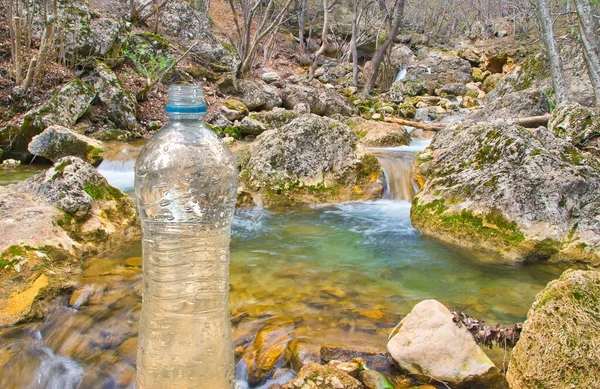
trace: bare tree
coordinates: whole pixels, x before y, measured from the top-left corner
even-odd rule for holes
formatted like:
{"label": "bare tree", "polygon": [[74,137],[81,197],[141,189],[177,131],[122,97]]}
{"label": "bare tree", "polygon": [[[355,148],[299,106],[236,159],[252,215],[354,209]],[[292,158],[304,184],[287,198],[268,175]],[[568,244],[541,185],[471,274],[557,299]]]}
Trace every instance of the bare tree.
{"label": "bare tree", "polygon": [[306,19],[306,15],[308,3],[308,0],[300,0],[297,2],[298,14],[298,28],[299,50],[300,54],[306,54],[306,48],[305,44],[304,31]]}
{"label": "bare tree", "polygon": [[580,35],[584,51],[584,56],[590,78],[594,91],[596,105],[600,107],[600,46],[598,42],[597,36],[594,31],[595,22],[592,16],[592,11],[588,0],[574,0],[575,5],[579,21],[579,27]]}
{"label": "bare tree", "polygon": [[[241,61],[237,71],[237,75],[241,76],[247,73],[256,59],[256,54],[260,45],[269,34],[274,33],[276,29],[281,24],[286,13],[293,0],[288,0],[280,10],[276,13],[275,6],[275,0],[268,0],[268,2],[261,0],[240,0],[241,16],[241,23],[233,0],[229,0],[229,4],[233,14],[233,19],[236,26],[236,34],[234,37],[230,36],[230,40],[236,47],[238,55]],[[258,21],[254,22],[255,16]]]}
{"label": "bare tree", "polygon": [[364,88],[364,92],[368,94],[373,90],[378,75],[379,69],[385,55],[390,48],[394,38],[398,32],[402,20],[404,5],[404,0],[395,0],[394,6],[392,12],[392,18],[391,23],[386,40],[379,46],[372,59],[370,72],[367,76]]}
{"label": "bare tree", "polygon": [[321,40],[321,45],[315,54],[313,62],[310,67],[308,77],[309,81],[313,79],[318,63],[319,57],[327,50],[328,44],[329,16],[331,9],[335,3],[330,5],[330,0],[322,0],[324,16],[323,17],[323,24]]}
{"label": "bare tree", "polygon": [[352,28],[351,49],[353,68],[353,83],[354,87],[358,87],[358,74],[359,76],[358,57],[357,42],[358,34],[359,10],[358,11],[360,0],[353,0],[353,13]]}
{"label": "bare tree", "polygon": [[550,69],[553,82],[554,93],[558,104],[568,100],[568,90],[564,75],[560,53],[553,34],[553,23],[550,14],[547,0],[538,0],[537,12],[540,29],[541,37],[546,49],[550,64]]}

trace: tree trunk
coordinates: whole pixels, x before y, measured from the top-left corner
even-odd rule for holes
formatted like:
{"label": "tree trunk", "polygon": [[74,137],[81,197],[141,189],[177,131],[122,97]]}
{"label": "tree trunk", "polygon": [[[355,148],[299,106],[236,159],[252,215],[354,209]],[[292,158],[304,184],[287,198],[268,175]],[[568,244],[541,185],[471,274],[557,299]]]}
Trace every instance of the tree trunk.
{"label": "tree trunk", "polygon": [[547,0],[538,0],[538,17],[541,33],[541,37],[544,43],[550,63],[551,73],[553,82],[554,92],[558,104],[568,100],[568,92],[566,82],[564,76],[561,59],[558,47],[554,38],[552,24],[552,20],[550,14]]}
{"label": "tree trunk", "polygon": [[305,21],[307,6],[307,0],[300,0],[300,12],[298,18],[298,26],[299,50],[302,55],[306,54],[306,49],[304,35]]}
{"label": "tree trunk", "polygon": [[359,70],[358,65],[357,39],[358,31],[358,21],[359,13],[358,8],[360,0],[353,0],[353,10],[352,31],[351,46],[353,69],[353,83],[354,87],[358,88],[358,74]]}
{"label": "tree trunk", "polygon": [[594,22],[590,5],[588,0],[574,0],[579,21],[579,25],[580,35],[587,67],[590,78],[594,91],[596,105],[600,107],[600,47],[594,29],[595,22]]}
{"label": "tree trunk", "polygon": [[136,18],[136,9],[135,0],[129,0],[129,8],[130,6],[129,15],[129,21],[132,23],[134,23]]}
{"label": "tree trunk", "polygon": [[371,69],[366,81],[364,88],[364,92],[368,94],[373,90],[377,79],[378,71],[385,54],[391,45],[400,27],[402,19],[404,7],[404,0],[396,0],[393,11],[393,18],[391,27],[387,38],[381,46],[377,50],[371,61]]}
{"label": "tree trunk", "polygon": [[312,64],[309,70],[308,81],[313,80],[315,71],[318,65],[319,56],[323,54],[326,50],[328,45],[327,36],[327,32],[329,28],[329,0],[323,0],[323,5],[324,17],[322,33],[322,42],[320,47],[316,53]]}

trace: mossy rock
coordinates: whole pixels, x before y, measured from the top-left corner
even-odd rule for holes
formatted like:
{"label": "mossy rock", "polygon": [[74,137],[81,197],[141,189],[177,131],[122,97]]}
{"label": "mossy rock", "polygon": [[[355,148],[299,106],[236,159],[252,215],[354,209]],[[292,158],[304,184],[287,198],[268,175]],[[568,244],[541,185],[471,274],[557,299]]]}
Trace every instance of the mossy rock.
{"label": "mossy rock", "polygon": [[0,131],[0,142],[11,145],[4,150],[6,154],[5,157],[12,158],[23,159],[30,155],[27,150],[27,146],[34,136],[38,135],[46,128],[51,125],[57,124],[66,127],[72,127],[82,115],[86,113],[92,101],[96,96],[96,92],[93,87],[79,79],[77,79],[68,83],[58,91],[54,93],[50,100],[41,106],[31,110],[18,122],[10,124]]}
{"label": "mossy rock", "polygon": [[249,111],[247,107],[240,101],[235,99],[228,99],[222,104],[226,107],[233,110],[247,114]]}
{"label": "mossy rock", "polygon": [[555,388],[591,388],[598,386],[598,366],[600,366],[600,355],[597,351],[597,345],[600,341],[600,336],[597,330],[600,326],[600,271],[566,270],[558,280],[553,281],[538,295],[528,314],[518,342],[512,353],[507,374],[507,379],[511,387],[524,389]]}

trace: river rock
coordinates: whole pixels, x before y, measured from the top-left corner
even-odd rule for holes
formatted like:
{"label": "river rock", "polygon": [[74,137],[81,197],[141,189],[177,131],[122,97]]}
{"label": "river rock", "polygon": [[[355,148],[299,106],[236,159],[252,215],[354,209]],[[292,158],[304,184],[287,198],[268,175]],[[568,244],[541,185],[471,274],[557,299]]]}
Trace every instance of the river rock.
{"label": "river rock", "polygon": [[438,133],[429,147],[419,154],[414,164],[414,175],[421,188],[418,196],[414,198],[411,213],[413,225],[427,235],[466,247],[490,250],[514,261],[551,259],[555,261],[578,261],[600,265],[600,232],[597,221],[597,210],[600,206],[600,164],[596,158],[575,148],[571,143],[557,137],[543,127],[531,131],[499,120],[495,122],[465,123],[448,127]]}
{"label": "river rock", "polygon": [[123,221],[128,222],[134,220],[135,207],[132,199],[119,190],[110,186],[104,177],[100,175],[93,166],[76,157],[64,157],[56,162],[51,168],[32,177],[16,185],[17,190],[38,196],[53,205],[80,221],[85,221],[100,211],[95,206],[98,202],[115,207],[119,210],[119,214],[115,215],[115,221]]}
{"label": "river rock", "polygon": [[98,98],[105,107],[107,116],[119,129],[130,131],[135,130],[137,126],[137,101],[123,86],[120,80],[114,72],[105,64],[100,62],[96,62],[95,67],[96,77],[94,83],[94,87],[98,92]]}
{"label": "river rock", "polygon": [[409,46],[401,44],[395,44],[392,48],[390,55],[390,62],[392,66],[399,70],[404,66],[406,66],[412,61],[416,58],[413,52]]}
{"label": "river rock", "polygon": [[[190,4],[183,2],[168,2],[161,10],[159,21],[162,30],[167,35],[176,39],[182,40],[186,47],[191,47],[194,42],[197,42],[190,51],[190,58],[202,66],[207,67],[217,72],[235,71],[239,62],[232,47],[228,44],[223,44],[213,33],[208,15],[202,12],[194,10]],[[146,12],[153,12],[152,7],[148,7]]]}
{"label": "river rock", "polygon": [[447,383],[452,386],[485,385],[486,388],[497,388],[506,387],[499,384],[503,380],[499,371],[476,343],[472,336],[465,327],[458,327],[453,321],[453,315],[445,306],[435,300],[426,300],[417,304],[407,316],[399,323],[390,336],[387,346],[389,353],[402,369],[415,375],[429,376]]}
{"label": "river rock", "polygon": [[298,339],[296,338],[289,342],[285,351],[286,364],[296,371],[300,371],[303,366],[312,362],[319,362],[319,351],[320,347],[304,340]]}
{"label": "river rock", "polygon": [[396,124],[364,119],[360,117],[352,117],[345,122],[359,138],[361,144],[371,147],[392,147],[410,144],[410,136],[403,126]]}
{"label": "river rock", "polygon": [[407,96],[413,96],[427,94],[431,93],[447,84],[454,83],[459,83],[466,84],[472,80],[472,72],[470,63],[463,59],[455,56],[445,55],[435,52],[429,52],[425,58],[409,63],[406,69],[406,76],[401,80],[395,82],[394,84],[401,84],[394,87]]}
{"label": "river rock", "polygon": [[251,135],[255,136],[260,134],[267,130],[267,129],[263,123],[259,121],[249,117],[245,117],[240,121],[235,121],[235,125],[241,132],[242,136]]}
{"label": "river rock", "polygon": [[600,137],[600,118],[590,109],[582,106],[578,103],[574,102],[565,102],[556,107],[548,123],[548,130],[552,132],[558,137],[562,138],[572,143],[581,148],[593,144],[595,139]]}
{"label": "river rock", "polygon": [[242,79],[236,79],[228,75],[218,82],[218,86],[221,92],[235,96],[240,101],[251,111],[258,110],[269,110],[282,105],[282,101],[278,94],[277,90],[273,87],[261,81],[248,80]]}
{"label": "river rock", "polygon": [[336,92],[328,91],[319,92],[316,88],[310,86],[294,85],[288,85],[282,93],[283,106],[289,110],[295,110],[296,107],[302,104],[306,104],[309,108],[311,113],[319,115],[328,116],[339,114],[343,116],[351,116],[358,112],[356,108]]}
{"label": "river rock", "polygon": [[227,120],[231,121],[240,120],[248,114],[248,108],[241,101],[234,99],[227,99],[223,104],[220,109],[221,113]]}
{"label": "river rock", "polygon": [[250,346],[246,349],[242,357],[248,368],[248,383],[252,386],[257,386],[267,379],[274,371],[280,359],[284,357],[284,352],[290,339],[290,332],[294,329],[293,325],[287,325],[279,323],[278,325],[268,325],[258,331],[254,340]]}
{"label": "river rock", "polygon": [[364,389],[364,386],[359,381],[347,374],[333,367],[320,365],[317,363],[309,363],[302,368],[295,379],[288,383],[282,386],[282,389]]}
{"label": "river rock", "polygon": [[84,160],[93,165],[97,165],[103,160],[104,146],[101,142],[76,133],[65,127],[57,125],[52,125],[47,128],[40,134],[35,136],[29,144],[27,149],[34,155],[44,157],[54,162],[66,156],[75,156]]}
{"label": "river rock", "polygon": [[24,320],[42,317],[50,307],[49,302],[58,294],[72,287],[72,277],[78,273],[81,258],[124,242],[139,238],[139,228],[133,200],[118,190],[109,186],[92,166],[75,157],[65,157],[57,162],[52,168],[16,185],[6,188],[0,188],[0,234],[3,238],[0,243],[0,263],[3,267],[0,273],[0,325],[8,325]]}
{"label": "river rock", "polygon": [[600,298],[600,272],[595,271],[567,270],[559,279],[551,282],[537,297],[528,314],[519,340],[512,353],[507,374],[507,379],[511,388],[527,389],[542,388],[598,388],[598,369],[600,358],[597,347],[600,342],[600,335],[597,330],[600,326],[600,313],[598,302]]}
{"label": "river rock", "polygon": [[29,111],[20,119],[10,124],[0,131],[0,143],[9,145],[4,151],[4,157],[13,157],[19,159],[23,159],[29,155],[27,147],[33,136],[40,134],[47,127],[55,124],[71,128],[88,109],[92,101],[96,96],[96,91],[88,84],[78,79],[68,83],[53,95],[49,101]]}
{"label": "river rock", "polygon": [[114,65],[119,59],[119,51],[127,40],[131,29],[131,24],[123,20],[100,16],[92,11],[87,0],[65,2],[59,8],[58,19],[56,27],[62,37],[60,45],[62,58],[73,65],[82,66],[90,66],[96,59],[106,61]]}
{"label": "river rock", "polygon": [[262,123],[268,129],[273,129],[282,127],[295,119],[299,116],[298,112],[281,108],[275,108],[270,111],[266,111],[254,112],[249,115],[250,118],[258,121]]}
{"label": "river rock", "polygon": [[369,198],[380,195],[381,185],[381,168],[376,158],[358,145],[358,137],[345,125],[332,119],[310,114],[300,116],[284,127],[267,131],[258,136],[250,151],[251,155],[248,161],[242,168],[240,179],[250,190],[260,194],[265,206],[271,206],[287,204],[311,204],[323,202],[342,201],[350,199]]}

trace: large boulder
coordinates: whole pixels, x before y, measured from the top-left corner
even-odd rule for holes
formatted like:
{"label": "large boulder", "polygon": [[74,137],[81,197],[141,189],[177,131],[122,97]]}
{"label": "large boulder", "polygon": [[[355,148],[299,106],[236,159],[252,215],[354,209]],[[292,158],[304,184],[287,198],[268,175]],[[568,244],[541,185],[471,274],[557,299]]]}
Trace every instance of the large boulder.
{"label": "large boulder", "polygon": [[476,343],[469,331],[464,327],[457,326],[453,321],[454,316],[445,306],[435,300],[426,300],[417,304],[407,316],[399,323],[390,336],[387,346],[388,351],[393,359],[397,362],[400,368],[414,376],[426,378],[431,377],[455,387],[471,387],[504,388],[508,386],[493,363]]}
{"label": "large boulder", "polygon": [[76,79],[68,83],[53,95],[46,103],[29,111],[19,120],[10,124],[0,131],[0,144],[9,145],[4,149],[4,157],[23,159],[29,155],[27,147],[33,137],[39,134],[47,127],[55,124],[71,128],[88,109],[92,101],[96,96],[96,92],[92,86],[80,80]]}
{"label": "large boulder", "polygon": [[320,92],[315,88],[310,86],[294,85],[288,85],[282,92],[283,105],[287,110],[292,110],[300,105],[305,104],[309,107],[311,113],[326,116],[331,116],[335,114],[339,114],[343,116],[351,116],[357,113],[356,107],[345,100],[342,96],[335,92],[331,91],[324,91]]}
{"label": "large boulder", "polygon": [[99,164],[103,159],[104,145],[98,141],[76,133],[65,127],[57,125],[52,125],[44,130],[41,134],[35,136],[29,144],[28,149],[33,155],[40,156],[55,162],[64,157],[69,156],[76,156],[95,166]]}
{"label": "large boulder", "polygon": [[240,101],[250,110],[269,110],[281,106],[282,101],[275,88],[261,81],[245,80],[241,79],[233,80],[227,77],[218,85],[221,92],[233,95]]}
{"label": "large boulder", "polygon": [[600,137],[600,118],[590,109],[582,106],[575,102],[565,102],[556,107],[548,123],[548,129],[557,136],[573,143],[580,148],[586,148],[586,146],[591,146],[595,144],[598,137]]}
{"label": "large boulder", "polygon": [[47,172],[43,172],[22,183],[8,187],[0,187],[0,234],[3,238],[0,242],[0,325],[11,325],[24,320],[41,318],[51,306],[50,301],[58,294],[73,286],[72,279],[78,272],[82,258],[122,243],[139,239],[139,226],[135,212],[135,205],[132,199],[117,189],[109,186],[93,167],[75,157],[68,157],[60,160]]}
{"label": "large boulder", "polygon": [[362,383],[348,374],[331,366],[324,366],[317,363],[308,363],[301,369],[296,378],[289,383],[282,386],[283,389],[364,389]]}
{"label": "large boulder", "polygon": [[87,0],[62,2],[63,6],[59,7],[57,28],[62,38],[60,44],[62,57],[70,64],[80,66],[90,66],[97,59],[113,64],[119,60],[119,51],[128,38],[131,28],[131,24],[119,19],[103,17],[91,11]]}
{"label": "large boulder", "polygon": [[600,261],[600,231],[598,227],[598,210],[600,206],[600,164],[596,158],[575,148],[571,143],[557,137],[543,127],[531,131],[499,120],[495,122],[465,123],[448,127],[438,133],[429,147],[419,154],[414,163],[414,174],[421,187],[420,193],[414,198],[411,213],[413,225],[426,234],[462,246],[490,250],[515,261],[550,259],[557,261],[580,261],[598,265]]}
{"label": "large boulder", "polygon": [[381,168],[376,158],[358,145],[358,138],[347,126],[337,121],[311,114],[301,116],[282,128],[267,131],[258,136],[251,149],[251,156],[242,168],[240,178],[251,191],[262,194],[260,197],[266,206],[271,206],[302,203],[309,204],[314,203],[340,201],[352,199],[370,198],[381,195]]}
{"label": "large boulder", "polygon": [[410,136],[407,131],[403,126],[396,124],[371,120],[367,120],[360,117],[352,117],[345,122],[359,138],[361,145],[373,147],[392,147],[410,144]]}
{"label": "large boulder", "polygon": [[108,119],[114,123],[120,129],[130,131],[137,129],[137,101],[123,86],[117,75],[105,64],[100,62],[96,62],[95,69],[96,78],[93,85],[98,93],[98,97],[105,108]]}
{"label": "large boulder", "polygon": [[[193,42],[197,42],[190,52],[191,59],[203,66],[218,72],[235,71],[239,62],[236,57],[233,47],[229,43],[223,44],[214,34],[211,27],[211,22],[206,13],[194,10],[190,4],[183,2],[168,2],[166,6],[161,10],[161,16],[159,20],[161,30],[171,37],[178,39],[182,39],[187,47],[191,46]],[[148,12],[153,12],[149,8]]]}
{"label": "large boulder", "polygon": [[551,282],[537,297],[528,314],[519,340],[512,353],[507,374],[507,379],[512,389],[597,388],[599,383],[598,378],[598,371],[600,364],[600,354],[597,347],[600,342],[600,313],[598,301],[600,300],[600,272],[567,270],[559,279]]}
{"label": "large boulder", "polygon": [[446,55],[435,52],[429,52],[426,57],[409,63],[406,67],[406,74],[404,78],[395,82],[395,83],[404,85],[402,87],[396,86],[397,89],[401,89],[405,95],[411,96],[427,94],[433,94],[436,90],[442,88],[445,84],[458,83],[466,84],[472,80],[472,72],[470,62],[456,56]]}
{"label": "large boulder", "polygon": [[34,176],[16,185],[17,190],[35,195],[45,200],[78,221],[85,221],[99,212],[97,205],[107,203],[114,206],[121,213],[120,218],[130,219],[134,213],[134,207],[131,199],[119,190],[110,186],[104,177],[92,166],[79,158],[70,156],[60,159],[49,169]]}

